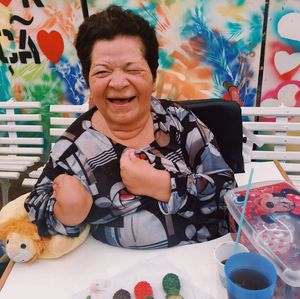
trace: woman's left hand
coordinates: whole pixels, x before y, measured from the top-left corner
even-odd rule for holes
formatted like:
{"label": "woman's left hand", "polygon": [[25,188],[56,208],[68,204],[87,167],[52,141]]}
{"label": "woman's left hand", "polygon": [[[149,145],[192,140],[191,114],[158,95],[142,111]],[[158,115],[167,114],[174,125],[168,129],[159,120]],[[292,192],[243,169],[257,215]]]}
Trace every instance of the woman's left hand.
{"label": "woman's left hand", "polygon": [[122,154],[120,161],[120,171],[123,183],[124,183],[128,191],[136,195],[146,195],[154,198],[158,200],[167,202],[169,200],[171,192],[171,182],[170,175],[167,171],[163,170],[159,170],[155,168],[146,161],[139,158],[135,155],[134,149],[129,149]]}

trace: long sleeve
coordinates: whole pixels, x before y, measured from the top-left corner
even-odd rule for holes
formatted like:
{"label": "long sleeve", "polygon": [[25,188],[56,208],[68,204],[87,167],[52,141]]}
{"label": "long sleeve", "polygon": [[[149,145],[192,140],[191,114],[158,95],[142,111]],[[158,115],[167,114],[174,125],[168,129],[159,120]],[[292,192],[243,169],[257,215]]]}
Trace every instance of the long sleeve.
{"label": "long sleeve", "polygon": [[235,186],[234,173],[225,162],[218,149],[215,138],[209,129],[191,113],[184,114],[182,111],[173,120],[179,123],[174,125],[181,129],[181,149],[188,167],[183,171],[169,171],[171,176],[171,195],[168,203],[161,202],[159,203],[161,211],[165,214],[177,214],[194,222],[202,223],[217,222],[225,221],[226,207],[223,196],[227,191]]}
{"label": "long sleeve", "polygon": [[44,168],[43,172],[33,190],[25,201],[25,208],[29,213],[29,217],[38,227],[39,234],[43,236],[58,234],[68,235],[73,237],[78,236],[80,232],[83,228],[84,224],[76,226],[66,226],[58,221],[54,214],[53,209],[56,200],[53,195],[53,189],[52,187],[53,181],[58,175],[63,174],[76,175],[84,184],[86,186],[86,181],[84,173],[78,154],[76,146],[70,141],[66,139],[60,139],[54,147],[47,163]]}

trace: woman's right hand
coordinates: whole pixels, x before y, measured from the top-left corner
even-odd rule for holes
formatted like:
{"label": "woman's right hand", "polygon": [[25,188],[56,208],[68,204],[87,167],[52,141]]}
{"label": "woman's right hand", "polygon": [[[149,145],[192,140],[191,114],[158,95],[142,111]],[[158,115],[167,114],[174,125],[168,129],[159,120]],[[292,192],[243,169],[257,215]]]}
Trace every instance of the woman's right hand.
{"label": "woman's right hand", "polygon": [[122,155],[120,161],[120,172],[122,180],[128,191],[133,194],[138,195],[146,195],[156,199],[160,201],[168,202],[170,198],[171,190],[171,180],[170,175],[167,171],[163,170],[159,170],[155,168],[146,161],[136,157],[134,149],[127,149]]}

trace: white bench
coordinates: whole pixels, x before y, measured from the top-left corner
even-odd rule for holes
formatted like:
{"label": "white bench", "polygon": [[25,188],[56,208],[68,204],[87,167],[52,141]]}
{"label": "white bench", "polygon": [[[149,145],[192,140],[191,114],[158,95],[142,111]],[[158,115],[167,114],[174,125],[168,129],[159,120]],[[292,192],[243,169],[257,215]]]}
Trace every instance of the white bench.
{"label": "white bench", "polygon": [[[88,102],[80,105],[50,105],[50,136],[54,136],[56,140],[61,136],[69,125],[81,114],[88,110]],[[21,184],[25,187],[33,187],[37,180],[41,174],[43,169],[43,166],[38,169],[29,173],[29,178],[25,178]]]}
{"label": "white bench", "polygon": [[51,116],[50,119],[50,135],[53,136],[58,137],[62,135],[67,127],[73,122],[74,122],[78,115],[83,113],[87,111],[88,109],[88,102],[85,103],[81,105],[51,105],[50,108],[50,113],[58,113],[61,115],[55,116]]}
{"label": "white bench", "polygon": [[9,196],[10,180],[17,180],[22,172],[40,160],[40,157],[43,153],[43,139],[40,134],[43,132],[41,124],[41,116],[39,112],[40,102],[16,102],[13,98],[5,102],[0,102],[0,179],[3,205],[5,205],[8,201]]}
{"label": "white bench", "polygon": [[287,107],[283,105],[278,107],[242,107],[242,115],[245,117],[249,117],[250,121],[244,120],[243,125],[246,129],[253,133],[258,139],[257,145],[255,145],[251,152],[251,161],[269,161],[278,160],[282,167],[296,187],[300,189],[300,111],[300,107]]}
{"label": "white bench", "polygon": [[[289,177],[296,187],[300,188],[300,150],[290,149],[294,145],[300,147],[300,122],[295,122],[300,115],[300,108],[281,106],[279,107],[242,107],[242,115],[249,119],[243,121],[243,126],[257,138],[258,142],[250,152],[250,161],[269,161],[278,160],[283,168],[288,173]],[[50,135],[58,137],[62,135],[65,130],[76,118],[80,114],[88,110],[88,103],[81,105],[51,105],[50,110],[51,114],[55,113],[60,115],[50,116]],[[23,185],[33,186],[40,174],[42,169],[31,173],[31,178],[23,180]],[[271,148],[262,148],[261,145],[269,146]],[[270,121],[266,121],[269,117]],[[263,121],[261,117],[265,118]]]}

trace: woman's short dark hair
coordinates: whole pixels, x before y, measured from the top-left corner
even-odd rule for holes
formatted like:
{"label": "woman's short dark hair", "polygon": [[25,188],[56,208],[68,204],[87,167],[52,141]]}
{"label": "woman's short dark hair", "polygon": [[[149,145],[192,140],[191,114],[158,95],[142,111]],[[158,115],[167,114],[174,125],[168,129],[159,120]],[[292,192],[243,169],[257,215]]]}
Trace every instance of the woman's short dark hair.
{"label": "woman's short dark hair", "polygon": [[78,57],[82,66],[82,73],[88,85],[89,85],[88,78],[91,65],[91,54],[94,44],[98,40],[111,40],[120,35],[135,36],[140,37],[145,49],[145,58],[149,66],[154,79],[156,78],[156,73],[158,66],[158,43],[154,27],[149,24],[147,20],[129,10],[124,10],[119,6],[111,5],[103,11],[94,14],[89,17],[80,25],[75,41],[75,45]]}

